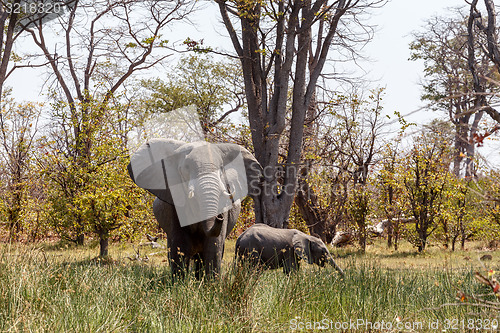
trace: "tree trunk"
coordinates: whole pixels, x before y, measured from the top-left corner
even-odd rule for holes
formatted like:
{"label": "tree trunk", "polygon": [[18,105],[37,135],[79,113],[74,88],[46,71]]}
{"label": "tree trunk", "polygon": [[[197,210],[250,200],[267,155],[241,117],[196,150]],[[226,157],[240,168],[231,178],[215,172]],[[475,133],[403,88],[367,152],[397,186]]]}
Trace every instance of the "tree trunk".
{"label": "tree trunk", "polygon": [[359,236],[359,244],[363,253],[365,253],[366,249],[366,228],[364,224],[362,224],[360,229]]}
{"label": "tree trunk", "polygon": [[109,253],[108,254],[109,239],[109,235],[106,233],[104,233],[99,235],[100,239],[100,252],[99,256],[102,257],[107,257]]}
{"label": "tree trunk", "polygon": [[78,245],[83,246],[84,244],[85,237],[84,233],[79,233],[81,234],[78,234],[75,240],[76,245]]}
{"label": "tree trunk", "polygon": [[447,223],[445,218],[443,218],[442,220],[443,234],[444,232],[445,241],[444,239],[445,245],[444,243],[446,249],[447,247],[448,249],[448,245],[450,241],[450,234],[448,228],[448,223]]}
{"label": "tree trunk", "polygon": [[425,250],[427,235],[426,229],[424,226],[426,225],[426,221],[421,221],[421,224],[419,229],[418,230],[419,239],[418,250],[419,253],[424,251]]}
{"label": "tree trunk", "polygon": [[462,235],[461,240],[461,249],[462,251],[466,249],[465,248],[466,237],[463,233]]}
{"label": "tree trunk", "polygon": [[393,186],[389,184],[388,187],[388,205],[390,206],[385,209],[386,214],[388,223],[388,227],[387,229],[388,233],[387,244],[388,248],[392,248],[392,240],[394,229],[392,219],[394,215],[394,207],[393,203],[394,199],[394,190]]}
{"label": "tree trunk", "polygon": [[399,232],[399,222],[397,222],[396,225],[393,226],[394,236],[394,250],[397,251],[398,251]]}
{"label": "tree trunk", "polygon": [[465,164],[466,164],[465,171],[465,176],[468,180],[472,177],[476,177],[476,168],[474,163],[475,153],[475,146],[474,137],[477,132],[480,121],[485,111],[480,111],[475,114],[473,124],[471,125],[469,135],[469,141],[465,143],[466,149],[467,158]]}
{"label": "tree trunk", "polygon": [[460,177],[460,173],[461,165],[465,151],[465,137],[463,137],[463,126],[467,124],[463,124],[463,117],[462,117],[455,121],[454,151],[453,174],[458,178]]}
{"label": "tree trunk", "polygon": [[394,229],[393,225],[392,218],[388,217],[387,235],[387,247],[390,248],[393,246],[393,235]]}
{"label": "tree trunk", "polygon": [[452,246],[451,245],[452,251],[453,252],[455,251],[455,247],[456,241],[458,236],[456,235],[455,234],[452,238],[451,242]]}
{"label": "tree trunk", "polygon": [[[321,211],[317,196],[307,182],[307,178],[310,172],[312,164],[311,160],[305,158],[305,163],[300,172],[298,181],[299,187],[295,198],[295,202],[303,219],[308,227],[310,234],[321,238],[325,243],[330,243],[335,233],[335,230],[327,230],[327,216]],[[303,153],[305,155],[309,153],[315,154],[317,152],[316,139],[315,120],[317,116],[317,106],[316,93],[314,92],[307,110],[304,128]],[[311,63],[308,68],[310,72],[315,71]]]}

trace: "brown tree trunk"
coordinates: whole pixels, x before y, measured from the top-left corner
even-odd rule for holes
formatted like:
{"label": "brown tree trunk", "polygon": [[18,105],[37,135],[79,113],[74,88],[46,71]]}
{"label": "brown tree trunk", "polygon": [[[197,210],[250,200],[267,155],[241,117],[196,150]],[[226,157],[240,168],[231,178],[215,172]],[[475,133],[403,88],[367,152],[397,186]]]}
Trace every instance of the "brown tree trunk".
{"label": "brown tree trunk", "polygon": [[452,238],[451,243],[452,246],[451,246],[453,253],[455,250],[455,246],[458,235],[454,235]]}
{"label": "brown tree trunk", "polygon": [[100,252],[99,256],[102,257],[107,257],[109,254],[108,248],[109,246],[109,234],[107,233],[102,233],[99,235],[100,241],[99,240],[100,248]]}
{"label": "brown tree trunk", "polygon": [[390,248],[393,246],[393,235],[394,229],[393,225],[392,218],[388,218],[387,235],[387,247]]}
{"label": "brown tree trunk", "polygon": [[84,244],[85,237],[84,233],[82,233],[78,235],[77,236],[75,240],[76,245],[80,245],[83,246]]}
{"label": "brown tree trunk", "polygon": [[466,158],[465,176],[468,180],[472,177],[476,177],[476,168],[474,163],[475,153],[475,146],[474,137],[477,132],[480,121],[485,111],[480,111],[475,114],[473,123],[470,128],[469,135],[469,140],[465,143],[467,159]]}
{"label": "brown tree trunk", "polygon": [[397,251],[398,251],[399,231],[399,220],[394,226],[393,224],[394,238],[394,250]]}

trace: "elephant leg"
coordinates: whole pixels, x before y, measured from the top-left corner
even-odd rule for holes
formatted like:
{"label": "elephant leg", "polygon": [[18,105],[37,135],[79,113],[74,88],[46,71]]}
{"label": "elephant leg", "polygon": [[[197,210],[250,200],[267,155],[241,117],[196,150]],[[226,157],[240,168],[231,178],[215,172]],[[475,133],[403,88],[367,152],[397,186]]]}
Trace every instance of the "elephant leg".
{"label": "elephant leg", "polygon": [[284,273],[288,275],[289,274],[292,272],[294,272],[298,271],[299,267],[299,264],[297,258],[295,258],[292,256],[293,257],[288,257],[283,260],[283,269]]}
{"label": "elephant leg", "polygon": [[218,238],[208,238],[204,245],[204,249],[202,257],[203,257],[203,262],[206,276],[210,278],[216,276],[220,274],[221,265],[222,261],[223,249],[224,238],[220,239]]}
{"label": "elephant leg", "polygon": [[290,260],[284,260],[282,264],[283,264],[283,272],[288,275],[289,273],[290,275],[291,269],[291,264]]}

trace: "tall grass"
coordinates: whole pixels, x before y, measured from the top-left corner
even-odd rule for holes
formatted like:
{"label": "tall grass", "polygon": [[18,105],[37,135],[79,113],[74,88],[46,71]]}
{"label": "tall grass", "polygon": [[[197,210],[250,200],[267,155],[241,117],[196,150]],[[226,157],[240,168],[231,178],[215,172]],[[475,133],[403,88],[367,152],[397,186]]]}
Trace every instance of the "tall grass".
{"label": "tall grass", "polygon": [[[369,322],[429,322],[437,320],[470,318],[472,312],[480,311],[466,306],[440,306],[455,301],[454,285],[471,292],[481,292],[479,285],[473,281],[471,270],[448,270],[433,268],[425,270],[380,268],[376,261],[354,257],[342,262],[346,275],[343,279],[332,268],[303,267],[297,274],[285,275],[280,270],[259,272],[244,268],[234,268],[229,264],[218,279],[201,282],[191,278],[173,283],[167,265],[137,264],[126,262],[101,262],[89,259],[57,260],[52,255],[33,248],[0,249],[0,332],[279,332],[288,332],[300,323],[328,321],[332,323],[362,320]],[[496,313],[480,312],[480,319],[495,319]],[[366,331],[358,326],[358,331]]]}

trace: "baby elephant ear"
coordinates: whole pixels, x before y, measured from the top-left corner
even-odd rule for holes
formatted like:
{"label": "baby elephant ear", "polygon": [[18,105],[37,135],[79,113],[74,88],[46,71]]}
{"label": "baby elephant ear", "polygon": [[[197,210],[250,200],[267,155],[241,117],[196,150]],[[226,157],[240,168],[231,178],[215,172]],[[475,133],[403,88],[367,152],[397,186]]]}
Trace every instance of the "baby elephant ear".
{"label": "baby elephant ear", "polygon": [[131,157],[131,161],[127,167],[129,174],[132,179],[138,186],[147,190],[163,201],[174,204],[167,180],[167,176],[166,172],[168,167],[172,164],[175,157],[174,151],[178,148],[185,144],[184,142],[170,139],[153,139],[141,146]]}
{"label": "baby elephant ear", "polygon": [[311,253],[310,246],[310,242],[308,238],[304,233],[300,232],[296,232],[292,239],[293,246],[295,254],[300,258],[306,261],[310,264],[312,264],[313,263],[313,259]]}

